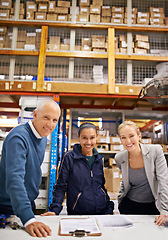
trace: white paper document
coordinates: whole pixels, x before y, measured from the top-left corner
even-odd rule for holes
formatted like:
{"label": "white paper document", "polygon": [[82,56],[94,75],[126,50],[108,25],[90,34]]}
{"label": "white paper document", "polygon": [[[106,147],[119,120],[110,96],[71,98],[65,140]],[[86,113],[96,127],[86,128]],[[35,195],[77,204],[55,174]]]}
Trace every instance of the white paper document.
{"label": "white paper document", "polygon": [[97,219],[101,227],[129,227],[133,226],[133,222],[127,217],[122,215],[99,215],[101,216],[96,216]]}
{"label": "white paper document", "polygon": [[101,232],[98,226],[96,219],[92,217],[93,218],[69,218],[61,219],[60,222],[60,226],[61,230],[60,233],[63,234],[69,234],[69,232],[74,232],[76,230],[84,230],[91,233],[92,234],[100,234]]}

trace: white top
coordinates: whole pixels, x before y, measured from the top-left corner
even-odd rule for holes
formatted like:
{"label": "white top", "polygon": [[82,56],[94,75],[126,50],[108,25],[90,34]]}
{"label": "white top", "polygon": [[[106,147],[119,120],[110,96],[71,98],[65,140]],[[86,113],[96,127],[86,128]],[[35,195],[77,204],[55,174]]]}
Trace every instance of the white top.
{"label": "white top", "polygon": [[[124,227],[115,227],[117,228],[109,227],[100,227],[101,229],[102,235],[97,237],[91,236],[84,237],[81,239],[92,240],[109,240],[113,239],[120,240],[136,240],[147,240],[151,239],[153,240],[164,239],[166,238],[168,229],[165,227],[161,226],[157,226],[154,222],[156,216],[152,215],[127,215],[128,219],[129,217],[132,222],[133,220],[133,226],[128,228]],[[36,216],[37,221],[40,221],[44,223],[50,227],[52,231],[52,236],[49,236],[45,239],[52,240],[61,239],[72,240],[70,239],[74,240],[78,238],[76,238],[69,236],[59,236],[58,233],[59,220],[62,218],[77,218],[82,217],[80,216],[66,216],[61,215],[57,216],[50,216],[42,217],[38,215],[39,216]],[[13,230],[11,229],[9,225],[7,225],[5,229],[0,229],[0,239],[5,240],[10,240],[8,239],[17,240],[32,240],[32,237],[25,231],[21,229]],[[87,217],[88,216],[81,216],[83,217]],[[92,217],[94,216],[89,216]]]}

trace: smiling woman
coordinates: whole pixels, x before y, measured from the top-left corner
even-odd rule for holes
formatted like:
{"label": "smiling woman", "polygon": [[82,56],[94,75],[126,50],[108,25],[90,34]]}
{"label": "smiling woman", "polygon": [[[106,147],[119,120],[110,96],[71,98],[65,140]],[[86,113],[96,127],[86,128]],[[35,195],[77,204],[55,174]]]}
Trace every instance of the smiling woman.
{"label": "smiling woman", "polygon": [[165,220],[168,213],[168,172],[166,160],[163,153],[162,147],[159,145],[146,144],[144,145],[140,143],[141,138],[141,134],[139,128],[134,122],[130,121],[125,121],[119,126],[118,131],[121,141],[125,149],[126,150],[115,155],[115,160],[122,173],[123,179],[120,189],[118,198],[119,202],[119,210],[121,214],[157,215],[160,214],[160,215],[156,217],[155,221],[157,225],[162,225]]}
{"label": "smiling woman", "polygon": [[99,155],[95,147],[96,143],[97,134],[96,125],[87,122],[80,125],[78,132],[78,136],[79,144],[75,144],[72,150],[67,152],[64,156],[62,160],[59,174],[57,182],[54,187],[53,197],[53,201],[50,206],[51,212],[44,213],[43,216],[56,214],[57,215],[61,212],[62,208],[62,204],[64,197],[66,191],[67,195],[67,211],[69,215],[85,215],[94,214],[98,215],[103,214],[113,214],[114,204],[110,199],[104,186],[105,182],[103,168],[103,156]]}

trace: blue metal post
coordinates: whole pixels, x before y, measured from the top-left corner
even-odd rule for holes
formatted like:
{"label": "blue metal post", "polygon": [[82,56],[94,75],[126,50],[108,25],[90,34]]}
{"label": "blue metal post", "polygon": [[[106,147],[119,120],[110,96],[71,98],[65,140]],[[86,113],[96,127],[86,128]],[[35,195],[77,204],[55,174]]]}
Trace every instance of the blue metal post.
{"label": "blue metal post", "polygon": [[58,158],[58,144],[57,146],[58,137],[57,139],[58,133],[58,123],[55,129],[52,133],[51,140],[51,147],[50,164],[50,170],[49,187],[49,191],[48,206],[52,203],[53,189],[54,183],[55,185],[56,177],[57,164]]}
{"label": "blue metal post", "polygon": [[62,141],[62,157],[65,152],[66,150],[66,117],[67,111],[65,108],[63,111],[63,126]]}

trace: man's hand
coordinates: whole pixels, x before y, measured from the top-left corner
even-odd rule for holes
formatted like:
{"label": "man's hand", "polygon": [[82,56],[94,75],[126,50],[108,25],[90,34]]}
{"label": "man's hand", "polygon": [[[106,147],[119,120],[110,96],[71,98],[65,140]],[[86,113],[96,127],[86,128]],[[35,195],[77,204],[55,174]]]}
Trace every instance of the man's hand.
{"label": "man's hand", "polygon": [[160,215],[156,217],[155,222],[156,224],[160,226],[164,224],[163,223],[167,220],[167,215]]}
{"label": "man's hand", "polygon": [[55,212],[48,212],[41,214],[41,216],[51,216],[56,215]]}
{"label": "man's hand", "polygon": [[51,230],[48,226],[41,222],[34,222],[26,226],[25,230],[26,228],[26,230],[31,236],[36,237],[44,237],[51,236]]}

